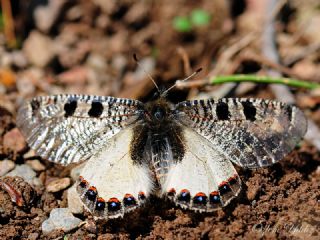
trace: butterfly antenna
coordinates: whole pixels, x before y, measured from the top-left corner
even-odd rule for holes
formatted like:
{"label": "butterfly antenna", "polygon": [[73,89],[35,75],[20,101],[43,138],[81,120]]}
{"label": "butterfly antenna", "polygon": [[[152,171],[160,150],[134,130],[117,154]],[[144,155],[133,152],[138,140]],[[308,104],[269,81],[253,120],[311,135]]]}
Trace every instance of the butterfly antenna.
{"label": "butterfly antenna", "polygon": [[178,82],[183,82],[187,81],[192,78],[200,72],[202,71],[202,68],[200,68],[198,69],[190,75],[184,79],[180,80],[177,80],[175,84],[162,93],[163,97],[164,96],[172,89],[177,86]]}
{"label": "butterfly antenna", "polygon": [[153,83],[160,95],[160,90],[158,86],[153,78],[144,68],[140,63],[138,59],[136,54],[134,52],[133,57],[133,58],[136,63],[143,71],[149,78]]}

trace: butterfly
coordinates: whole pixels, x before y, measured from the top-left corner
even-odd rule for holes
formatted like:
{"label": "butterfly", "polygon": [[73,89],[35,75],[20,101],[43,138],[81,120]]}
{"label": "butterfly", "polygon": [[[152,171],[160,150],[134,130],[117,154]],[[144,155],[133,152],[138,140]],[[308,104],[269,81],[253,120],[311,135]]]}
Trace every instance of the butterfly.
{"label": "butterfly", "polygon": [[277,162],[289,153],[303,137],[307,129],[307,121],[302,111],[295,106],[271,100],[238,98],[230,98],[184,101],[177,104],[170,103],[164,96],[160,96],[152,101],[145,103],[136,100],[103,96],[75,95],[39,96],[23,103],[18,112],[17,123],[28,143],[41,157],[64,165],[86,161],[77,183],[77,191],[84,206],[97,218],[115,218],[120,217],[142,205],[150,195],[156,192],[169,199],[182,208],[202,212],[211,212],[227,205],[238,195],[241,189],[241,181],[233,164],[250,169],[268,166]]}

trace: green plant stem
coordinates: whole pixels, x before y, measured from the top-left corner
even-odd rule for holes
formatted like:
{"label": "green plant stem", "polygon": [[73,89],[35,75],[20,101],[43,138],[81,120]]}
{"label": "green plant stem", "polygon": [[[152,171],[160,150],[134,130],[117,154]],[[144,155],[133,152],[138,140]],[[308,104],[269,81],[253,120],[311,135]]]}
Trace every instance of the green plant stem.
{"label": "green plant stem", "polygon": [[287,78],[276,78],[267,76],[249,75],[243,75],[242,74],[238,75],[218,76],[217,76],[209,78],[209,83],[212,84],[220,84],[230,82],[245,82],[264,83],[272,84],[273,83],[278,84],[282,84],[287,85],[293,87],[298,87],[302,88],[313,89],[320,88],[320,84],[312,82],[303,81],[295,79]]}

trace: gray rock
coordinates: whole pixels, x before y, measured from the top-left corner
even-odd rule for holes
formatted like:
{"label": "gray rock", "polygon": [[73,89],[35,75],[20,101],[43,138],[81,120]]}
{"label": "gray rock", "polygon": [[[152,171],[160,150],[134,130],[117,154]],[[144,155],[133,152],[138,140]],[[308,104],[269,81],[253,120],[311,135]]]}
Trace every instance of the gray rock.
{"label": "gray rock", "polygon": [[69,209],[67,208],[56,208],[51,211],[50,216],[48,219],[43,222],[41,227],[44,234],[47,234],[55,230],[61,229],[65,232],[67,232],[72,230],[78,227],[78,226],[81,222],[81,220],[73,216]]}
{"label": "gray rock", "polygon": [[75,214],[79,214],[83,213],[84,210],[83,205],[79,196],[77,192],[76,191],[76,186],[75,183],[72,187],[67,190],[68,207],[70,211],[71,212]]}
{"label": "gray rock", "polygon": [[23,165],[18,165],[10,172],[5,175],[8,176],[18,176],[24,178],[24,180],[28,182],[29,184],[37,186],[41,186],[42,184],[40,180],[36,177],[36,173],[30,166],[26,164],[21,164]]}
{"label": "gray rock", "polygon": [[15,165],[15,163],[13,161],[5,159],[6,160],[0,161],[0,176],[3,176],[13,169],[14,169]]}

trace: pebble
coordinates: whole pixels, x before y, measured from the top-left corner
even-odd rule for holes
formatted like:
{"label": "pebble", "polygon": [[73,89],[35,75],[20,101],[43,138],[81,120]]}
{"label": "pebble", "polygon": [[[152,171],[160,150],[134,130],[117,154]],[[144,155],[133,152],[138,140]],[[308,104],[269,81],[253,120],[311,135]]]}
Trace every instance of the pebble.
{"label": "pebble", "polygon": [[30,166],[33,170],[37,171],[41,171],[45,170],[45,166],[38,160],[37,159],[35,160],[30,160],[26,161],[26,164]]}
{"label": "pebble", "polygon": [[78,227],[78,226],[81,222],[81,220],[73,216],[69,209],[67,208],[56,208],[51,211],[50,216],[48,219],[43,222],[41,227],[44,234],[47,234],[55,230],[59,230],[60,229],[66,232],[70,231]]}
{"label": "pebble", "polygon": [[99,7],[100,7],[103,12],[107,14],[110,14],[116,10],[117,6],[117,5],[116,1],[112,1],[98,0],[93,0],[93,3],[97,5]]}
{"label": "pebble", "polygon": [[49,192],[58,192],[64,189],[65,189],[70,186],[71,181],[70,178],[61,178],[54,180],[49,183],[46,187],[46,190]]}
{"label": "pebble", "polygon": [[32,158],[33,157],[37,156],[36,152],[34,151],[36,150],[31,149],[23,155],[24,159]]}
{"label": "pebble", "polygon": [[43,185],[42,184],[40,180],[36,177],[36,173],[30,166],[26,164],[21,164],[23,165],[16,165],[16,166],[13,170],[6,174],[6,176],[17,176],[21,177],[27,182],[32,185],[39,186]]}
{"label": "pebble", "polygon": [[25,142],[24,138],[18,128],[13,128],[13,129],[6,133],[3,137],[3,145],[5,149],[9,149],[15,152],[19,152],[23,150],[26,146],[26,142]]}
{"label": "pebble", "polygon": [[61,9],[69,2],[66,0],[56,0],[52,1],[53,0],[49,1],[47,5],[41,5],[36,8],[33,14],[34,20],[35,20],[35,24],[37,28],[44,32],[49,32],[50,30],[54,25],[60,15],[62,10]]}
{"label": "pebble", "polygon": [[28,63],[27,60],[22,52],[23,51],[18,50],[11,52],[7,52],[3,53],[1,57],[1,61],[2,67],[11,67],[12,65],[16,66],[20,68],[22,68],[26,67]]}
{"label": "pebble", "polygon": [[67,190],[67,193],[68,207],[70,211],[71,212],[75,214],[82,214],[84,210],[83,205],[79,196],[76,190],[76,185],[75,183],[72,187]]}
{"label": "pebble", "polygon": [[15,168],[15,163],[13,161],[5,159],[6,160],[0,161],[0,177],[3,176],[9,172],[13,169]]}
{"label": "pebble", "polygon": [[54,44],[50,38],[44,35],[37,31],[32,31],[24,42],[23,48],[23,52],[24,52],[26,57],[30,62],[36,66],[41,68],[46,66],[53,58],[55,54],[54,49]]}

